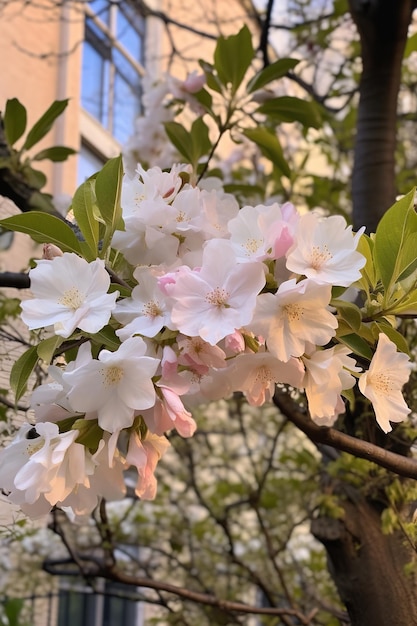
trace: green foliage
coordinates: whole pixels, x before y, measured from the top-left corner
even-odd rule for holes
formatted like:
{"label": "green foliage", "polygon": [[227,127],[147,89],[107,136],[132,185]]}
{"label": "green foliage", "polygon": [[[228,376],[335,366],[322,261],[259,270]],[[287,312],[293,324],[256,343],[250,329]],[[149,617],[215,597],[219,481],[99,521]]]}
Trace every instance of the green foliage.
{"label": "green foliage", "polygon": [[16,404],[24,394],[26,392],[28,380],[38,362],[38,354],[36,346],[32,346],[19,357],[13,365],[10,376],[10,385],[15,397]]}
{"label": "green foliage", "polygon": [[51,243],[56,245],[61,248],[64,252],[74,252],[78,254],[81,252],[80,243],[70,226],[62,220],[52,215],[36,211],[30,211],[32,212],[15,215],[11,217],[0,220],[0,225],[4,228],[8,230],[20,232],[28,234],[32,239],[38,243]]}
{"label": "green foliage", "polygon": [[273,81],[283,77],[291,70],[294,69],[299,62],[297,59],[284,58],[278,60],[271,64],[263,68],[252,77],[248,82],[247,87],[248,93],[252,93],[262,88]]}
{"label": "green foliage", "polygon": [[238,34],[227,37],[219,36],[214,55],[214,67],[221,83],[226,87],[230,87],[233,96],[240,86],[245,75],[253,59],[254,53],[250,31],[245,24]]}
{"label": "green foliage", "polygon": [[[123,175],[122,157],[120,156],[109,160],[96,176],[95,183],[95,194],[99,211],[105,225],[104,239],[101,251],[103,255],[107,252],[112,236],[116,230],[124,230],[124,225],[122,216],[121,197],[121,190]],[[92,207],[87,206],[85,210],[90,211],[90,216],[87,217],[89,224],[92,217]],[[94,235],[90,229],[86,228],[90,241]]]}
{"label": "green foliage", "polygon": [[182,124],[175,122],[167,122],[164,124],[166,132],[170,140],[188,164],[189,162],[196,172],[197,166],[201,158],[209,153],[211,149],[211,142],[209,138],[209,130],[202,118],[197,118],[193,123],[189,132]]}
{"label": "green foliage", "polygon": [[388,294],[392,288],[393,283],[404,278],[417,267],[417,215],[414,209],[415,188],[390,208],[384,215],[379,224],[375,235],[374,246],[374,257],[376,269]]}
{"label": "green foliage", "polygon": [[27,121],[27,113],[25,108],[16,97],[7,101],[6,104],[4,118],[4,128],[7,141],[11,147],[16,141],[22,137],[26,129]]}
{"label": "green foliage", "polygon": [[39,119],[27,133],[21,148],[17,149],[15,145],[23,136],[27,128],[27,115],[26,108],[15,98],[6,101],[4,114],[0,114],[0,125],[3,126],[4,136],[3,146],[0,158],[0,167],[9,171],[9,180],[15,180],[16,186],[27,185],[29,196],[28,204],[31,207],[50,212],[54,211],[50,195],[40,191],[46,183],[46,178],[44,174],[32,166],[33,162],[47,159],[56,162],[63,161],[76,152],[72,148],[57,146],[41,150],[33,156],[28,156],[27,151],[31,149],[48,134],[56,120],[64,111],[68,104],[68,100],[55,101]]}
{"label": "green foliage", "polygon": [[277,124],[283,122],[299,122],[306,127],[321,128],[321,119],[317,107],[314,103],[306,101],[296,97],[288,96],[283,96],[276,98],[272,98],[268,100],[257,109],[257,112],[268,116],[271,121]]}
{"label": "green foliage", "polygon": [[71,207],[77,224],[82,234],[87,245],[86,259],[90,261],[97,258],[99,246],[100,232],[100,223],[98,218],[100,214],[97,204],[95,193],[95,179],[87,179],[76,191],[74,195]]}
{"label": "green foliage", "polygon": [[24,600],[20,598],[7,598],[0,601],[0,626],[29,626],[27,622],[22,621],[22,614],[24,607]]}
{"label": "green foliage", "polygon": [[279,172],[288,177],[290,176],[290,172],[288,164],[284,156],[278,137],[266,127],[259,126],[256,128],[252,128],[244,130],[244,135],[255,143],[259,148],[264,156],[276,167]]}

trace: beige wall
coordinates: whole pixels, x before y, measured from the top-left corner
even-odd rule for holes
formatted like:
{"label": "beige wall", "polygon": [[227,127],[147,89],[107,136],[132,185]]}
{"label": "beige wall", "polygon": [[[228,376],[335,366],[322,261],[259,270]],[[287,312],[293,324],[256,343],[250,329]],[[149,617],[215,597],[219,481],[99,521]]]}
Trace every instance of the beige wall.
{"label": "beige wall", "polygon": [[[81,45],[83,34],[83,18],[79,7],[75,8],[55,0],[47,0],[42,3],[43,10],[21,0],[10,0],[0,13],[0,109],[4,110],[6,100],[16,96],[28,110],[28,127],[33,124],[55,99],[71,98],[62,120],[55,125],[53,129],[36,149],[57,145],[66,145],[75,149],[79,148],[79,112]],[[55,193],[63,192],[73,193],[75,184],[76,160],[73,156],[66,164],[52,164],[46,161],[39,164],[48,177],[48,191]]]}

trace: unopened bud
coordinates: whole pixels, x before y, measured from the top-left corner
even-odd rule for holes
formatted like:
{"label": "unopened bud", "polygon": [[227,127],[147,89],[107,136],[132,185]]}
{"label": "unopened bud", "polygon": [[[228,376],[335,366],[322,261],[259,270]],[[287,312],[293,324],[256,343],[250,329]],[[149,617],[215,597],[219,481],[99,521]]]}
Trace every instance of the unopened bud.
{"label": "unopened bud", "polygon": [[42,258],[47,260],[51,260],[56,257],[61,256],[63,256],[63,251],[57,246],[53,244],[49,243],[45,243],[43,246],[43,254]]}

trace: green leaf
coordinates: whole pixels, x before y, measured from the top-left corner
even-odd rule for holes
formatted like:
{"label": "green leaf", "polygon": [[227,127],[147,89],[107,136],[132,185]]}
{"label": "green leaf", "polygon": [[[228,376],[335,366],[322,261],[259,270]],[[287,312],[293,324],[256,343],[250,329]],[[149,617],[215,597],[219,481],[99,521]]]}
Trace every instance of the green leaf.
{"label": "green leaf", "polygon": [[237,91],[254,57],[254,51],[252,43],[251,33],[245,24],[237,35],[232,35],[228,37],[219,36],[214,55],[214,66],[217,72],[219,78],[223,85],[231,85],[233,95]]}
{"label": "green leaf", "polygon": [[290,58],[283,58],[269,65],[258,72],[251,78],[247,85],[248,93],[252,93],[257,90],[262,88],[267,84],[286,75],[288,71],[293,69],[299,62],[299,60]]}
{"label": "green leaf", "polygon": [[222,92],[222,87],[217,75],[214,74],[214,66],[206,61],[199,59],[199,63],[205,74],[206,78],[207,86],[214,91],[221,94]]}
{"label": "green leaf", "polygon": [[99,234],[99,223],[95,215],[95,211],[96,207],[95,203],[96,199],[94,190],[95,182],[93,179],[89,179],[76,190],[72,203],[72,208],[76,222],[88,246],[90,252],[88,260],[94,260],[97,256],[98,252]]}
{"label": "green leaf", "polygon": [[[374,240],[374,258],[377,271],[387,292],[391,286],[401,275],[417,258],[417,250],[415,246],[417,227],[417,215],[414,209],[414,199],[415,191],[414,189],[394,204],[384,215],[378,225]],[[412,245],[407,244],[407,240],[411,237]]]}
{"label": "green leaf", "polygon": [[317,128],[321,127],[321,119],[317,107],[314,103],[306,101],[296,97],[286,96],[269,99],[259,107],[256,112],[266,115],[276,123],[287,122],[300,122],[303,126]]}
{"label": "green leaf", "polygon": [[108,350],[113,351],[117,350],[120,346],[121,343],[119,339],[116,335],[114,330],[109,324],[97,332],[91,335],[90,336],[93,341],[101,346],[104,345]]}
{"label": "green leaf", "polygon": [[97,420],[95,420],[80,418],[75,421],[72,426],[72,430],[78,430],[79,434],[76,440],[77,442],[82,444],[93,453],[97,450],[100,441],[103,435],[103,430],[99,426]]}
{"label": "green leaf", "polygon": [[373,249],[374,245],[370,237],[363,233],[358,242],[357,251],[365,257],[366,263],[364,267],[361,271],[362,277],[359,282],[365,289],[370,288],[371,292],[375,288],[377,280],[373,258]]}
{"label": "green leaf", "polygon": [[211,142],[209,136],[209,130],[207,125],[200,116],[193,123],[191,129],[191,135],[193,158],[193,164],[196,165],[199,159],[203,156],[209,153],[211,149]]}
{"label": "green leaf", "polygon": [[37,346],[37,351],[38,357],[44,361],[45,363],[50,364],[54,354],[55,350],[62,344],[64,340],[62,337],[54,335],[54,336],[48,338],[41,341]]}
{"label": "green leaf", "polygon": [[178,151],[186,160],[189,164],[193,162],[193,148],[191,138],[189,132],[180,124],[177,122],[172,121],[164,123],[165,130],[171,142]]}
{"label": "green leaf", "polygon": [[408,58],[411,54],[412,52],[417,51],[417,33],[415,33],[408,37],[404,53],[404,58]]}
{"label": "green leaf", "polygon": [[45,149],[36,154],[33,158],[33,160],[40,161],[38,160],[48,159],[54,162],[59,162],[64,161],[71,155],[76,154],[76,150],[67,147],[61,146],[57,146]]}
{"label": "green leaf", "polygon": [[121,195],[121,191],[123,175],[123,169],[122,158],[121,155],[108,161],[97,175],[95,185],[95,191],[98,207],[101,215],[106,225],[108,232],[112,235],[114,231],[122,226],[123,222],[122,218]]}
{"label": "green leaf", "polygon": [[30,235],[32,239],[38,243],[52,243],[58,246],[65,252],[71,252],[80,253],[80,243],[71,228],[63,221],[56,217],[42,212],[32,211],[26,213],[18,214],[0,221],[0,226],[10,230],[24,233]]}
{"label": "green leaf", "polygon": [[331,305],[336,307],[338,312],[341,316],[353,330],[358,332],[360,329],[362,321],[362,316],[359,308],[353,303],[340,300],[332,300]]}
{"label": "green leaf", "polygon": [[384,333],[394,343],[395,343],[399,351],[409,355],[410,353],[410,349],[406,340],[402,334],[400,333],[388,323],[383,321],[378,321],[373,324],[373,333],[376,340],[377,340],[380,333]]}
{"label": "green leaf", "polygon": [[7,142],[11,146],[23,135],[26,129],[27,119],[27,114],[26,109],[17,98],[7,100],[4,115],[4,128]]}
{"label": "green leaf", "polygon": [[59,101],[55,101],[34,125],[29,132],[22,148],[27,150],[37,143],[48,133],[57,117],[61,115],[67,106],[69,101],[68,99]]}
{"label": "green leaf", "polygon": [[34,369],[38,361],[37,346],[33,346],[22,354],[12,367],[10,375],[10,386],[15,395],[15,402],[17,403],[26,391],[27,384],[28,380]]}
{"label": "green leaf", "polygon": [[259,127],[244,130],[243,134],[258,145],[263,155],[268,158],[281,173],[287,177],[290,177],[290,170],[287,162],[284,157],[282,149],[277,136],[269,131],[266,127],[258,126]]}
{"label": "green leaf", "polygon": [[344,335],[338,339],[343,343],[352,350],[352,352],[370,361],[373,355],[372,351],[369,345],[363,338],[353,332],[352,334]]}

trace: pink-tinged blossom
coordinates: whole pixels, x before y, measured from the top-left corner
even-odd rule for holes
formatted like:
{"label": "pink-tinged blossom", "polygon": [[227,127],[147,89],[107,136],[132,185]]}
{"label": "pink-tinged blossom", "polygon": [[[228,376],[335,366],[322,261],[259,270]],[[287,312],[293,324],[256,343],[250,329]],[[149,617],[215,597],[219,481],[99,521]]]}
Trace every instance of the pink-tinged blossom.
{"label": "pink-tinged blossom", "polygon": [[51,507],[64,501],[73,489],[88,482],[88,468],[85,456],[89,454],[84,446],[75,441],[79,434],[78,429],[60,434],[57,424],[43,423],[33,427],[28,424],[24,424],[13,441],[5,448],[0,451],[0,465],[1,487],[9,492],[10,500],[26,509],[29,515],[37,516],[47,513]]}
{"label": "pink-tinged blossom", "polygon": [[78,328],[90,333],[95,333],[102,329],[108,322],[120,292],[107,293],[110,285],[110,278],[105,268],[103,260],[98,259],[89,263],[85,260],[73,253],[65,253],[61,256],[57,256],[50,260],[38,260],[36,267],[29,272],[31,287],[34,297],[21,303],[22,312],[21,317],[30,330],[53,325],[55,334],[67,338]]}
{"label": "pink-tinged blossom", "polygon": [[321,283],[342,286],[348,286],[362,277],[360,271],[364,266],[366,261],[364,256],[355,250],[365,228],[361,228],[354,236],[351,226],[347,226],[346,221],[342,216],[321,217],[315,213],[311,212],[301,217],[296,233],[295,243],[288,253],[287,262],[287,268],[291,271]]}
{"label": "pink-tinged blossom", "polygon": [[304,280],[296,284],[295,278],[281,284],[276,294],[267,293],[259,295],[251,330],[264,337],[269,351],[280,360],[286,362],[293,356],[298,357],[302,356],[308,343],[312,343],[316,345],[326,345],[335,334],[338,323],[336,317],[327,309],[331,296],[331,286],[317,284],[310,280]]}
{"label": "pink-tinged blossom", "polygon": [[224,340],[224,345],[227,350],[234,354],[237,354],[244,351],[246,346],[245,344],[245,340],[244,336],[241,331],[237,330],[231,334],[226,336]]}
{"label": "pink-tinged blossom", "polygon": [[211,240],[206,245],[203,256],[203,264],[200,271],[180,272],[173,285],[169,286],[169,294],[173,300],[171,318],[174,326],[183,333],[190,336],[198,336],[213,345],[225,337],[251,321],[257,295],[264,285],[265,281],[264,269],[261,263],[243,264],[236,263],[236,258],[227,241],[219,240]]}
{"label": "pink-tinged blossom", "polygon": [[385,334],[380,333],[377,347],[368,370],[363,373],[359,380],[359,388],[362,394],[372,402],[378,424],[386,434],[392,430],[391,422],[395,423],[404,421],[410,412],[402,393],[402,387],[408,381],[412,367],[408,355],[397,351],[397,347]]}
{"label": "pink-tinged blossom", "polygon": [[126,463],[137,468],[138,478],[135,490],[136,495],[140,498],[145,500],[154,499],[156,494],[157,486],[157,482],[154,473],[158,462],[170,445],[167,439],[148,432],[145,439],[142,440],[137,432],[133,432],[130,437],[128,447],[128,453],[126,457]]}
{"label": "pink-tinged blossom", "polygon": [[210,368],[223,368],[227,366],[225,352],[219,347],[211,344],[198,337],[184,338],[180,336],[177,341],[181,353],[179,359],[180,363],[190,366],[198,371],[201,366],[203,374]]}
{"label": "pink-tinged blossom", "polygon": [[304,368],[302,363],[299,359],[291,358],[285,363],[279,360],[271,354],[267,352],[260,352],[249,354],[243,354],[236,357],[231,368],[232,385],[236,391],[240,391],[244,393],[249,404],[253,406],[261,406],[266,402],[270,402],[275,392],[275,387],[276,383],[288,384],[294,387],[301,387],[304,374]]}
{"label": "pink-tinged blossom", "polygon": [[166,432],[175,428],[182,437],[191,437],[194,433],[197,427],[196,423],[191,414],[185,407],[178,393],[167,385],[160,382],[157,385],[160,397],[156,401],[155,406],[147,411],[142,412],[143,419],[152,433],[162,435]]}
{"label": "pink-tinged blossom", "polygon": [[295,227],[299,217],[293,206],[288,203],[282,207],[275,203],[269,206],[259,205],[254,207],[246,206],[241,209],[236,217],[229,221],[228,228],[231,235],[230,240],[238,261],[243,262],[261,261],[268,258],[275,259],[283,257],[293,243]]}
{"label": "pink-tinged blossom", "polygon": [[154,337],[164,326],[169,325],[170,319],[170,312],[167,306],[166,300],[158,286],[158,279],[149,268],[138,267],[134,273],[134,277],[138,284],[133,290],[130,298],[126,298],[117,303],[117,304],[112,316],[124,326],[115,332],[120,338],[123,341],[137,334],[149,337]]}
{"label": "pink-tinged blossom", "polygon": [[88,363],[69,372],[63,374],[64,383],[71,387],[68,396],[71,405],[76,411],[83,412],[96,411],[99,425],[104,430],[112,433],[131,426],[134,419],[135,411],[149,408],[153,406],[156,398],[154,386],[152,380],[160,363],[159,359],[147,356],[147,346],[141,337],[132,337],[123,342],[116,352],[102,350],[99,355],[98,360],[93,359]]}
{"label": "pink-tinged blossom", "polygon": [[305,387],[311,419],[321,426],[332,426],[339,415],[345,412],[345,405],[341,394],[343,390],[351,389],[354,385],[356,380],[351,372],[357,373],[361,371],[356,365],[355,359],[350,356],[350,351],[346,346],[338,345],[329,349],[315,351],[303,358],[306,370],[303,386]]}
{"label": "pink-tinged blossom", "polygon": [[[102,498],[108,501],[116,501],[124,498],[126,493],[126,487],[123,472],[127,468],[124,460],[118,451],[110,455],[108,448],[108,440],[101,439],[97,450],[93,455],[89,455],[88,464],[89,462],[88,477],[86,483],[78,485],[59,506],[64,509],[70,517],[76,517],[88,515],[93,511]],[[112,459],[111,464],[109,461],[109,455]]]}
{"label": "pink-tinged blossom", "polygon": [[71,371],[91,361],[91,346],[88,342],[81,345],[79,349],[75,360],[70,362],[64,370],[60,367],[51,364],[48,369],[48,373],[52,381],[40,385],[33,390],[31,397],[31,408],[34,410],[36,422],[56,422],[74,415],[76,412],[70,404],[67,395],[70,388],[63,380],[63,375],[64,371]]}

